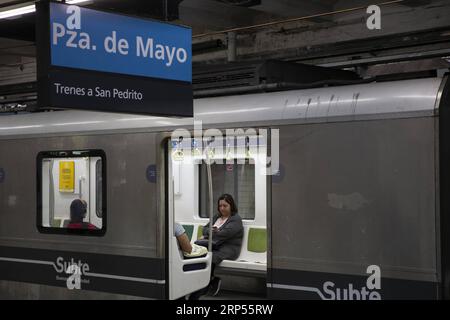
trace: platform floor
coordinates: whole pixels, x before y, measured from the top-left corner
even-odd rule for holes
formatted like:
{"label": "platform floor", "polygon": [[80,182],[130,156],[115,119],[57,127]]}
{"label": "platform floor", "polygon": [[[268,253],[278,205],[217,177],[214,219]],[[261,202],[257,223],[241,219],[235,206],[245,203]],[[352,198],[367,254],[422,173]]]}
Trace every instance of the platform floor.
{"label": "platform floor", "polygon": [[204,296],[201,297],[200,300],[266,300],[266,298],[264,295],[246,294],[248,293],[237,292],[225,290],[221,290],[217,296],[213,297],[208,295]]}

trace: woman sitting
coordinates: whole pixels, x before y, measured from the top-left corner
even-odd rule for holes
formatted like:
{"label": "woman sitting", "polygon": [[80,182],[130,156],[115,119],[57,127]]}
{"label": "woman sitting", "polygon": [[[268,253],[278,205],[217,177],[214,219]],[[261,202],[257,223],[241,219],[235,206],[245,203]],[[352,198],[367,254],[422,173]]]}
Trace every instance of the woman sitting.
{"label": "woman sitting", "polygon": [[[214,276],[214,268],[224,260],[236,260],[239,256],[244,232],[242,220],[237,211],[237,207],[232,196],[228,194],[224,194],[218,198],[218,212],[213,218],[212,236],[213,248],[213,252],[211,272],[211,278],[209,286],[191,295],[191,298],[194,299],[206,293],[209,288],[211,295],[216,296],[220,290],[221,280],[220,278]],[[203,229],[203,235],[202,239],[208,239],[209,235],[209,222]]]}

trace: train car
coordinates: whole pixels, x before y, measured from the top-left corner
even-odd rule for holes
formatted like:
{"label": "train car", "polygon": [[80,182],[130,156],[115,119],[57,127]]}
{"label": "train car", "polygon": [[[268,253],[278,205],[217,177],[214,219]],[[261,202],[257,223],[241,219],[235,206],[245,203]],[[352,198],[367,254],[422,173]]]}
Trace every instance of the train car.
{"label": "train car", "polygon": [[[57,299],[93,299],[134,298],[176,299],[185,297],[208,284],[212,255],[184,260],[172,231],[175,221],[182,224],[193,243],[216,209],[217,196],[225,192],[233,195],[244,224],[244,236],[239,258],[233,261],[225,260],[218,267],[217,272],[264,283],[260,293],[271,299],[441,299],[449,297],[450,262],[449,209],[450,176],[446,164],[450,162],[450,87],[447,77],[440,77],[284,91],[197,99],[194,103],[194,118],[182,119],[80,111],[58,111],[0,116],[0,298]],[[96,227],[82,230],[69,228],[71,201],[82,198],[88,205],[84,221]]]}

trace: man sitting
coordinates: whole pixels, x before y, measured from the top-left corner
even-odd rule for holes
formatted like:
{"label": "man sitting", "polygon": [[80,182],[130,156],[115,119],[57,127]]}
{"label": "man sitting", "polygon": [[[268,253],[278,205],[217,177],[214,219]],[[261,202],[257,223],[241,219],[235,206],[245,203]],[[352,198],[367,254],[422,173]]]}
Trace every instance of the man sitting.
{"label": "man sitting", "polygon": [[67,228],[72,229],[82,229],[97,230],[98,228],[94,225],[88,222],[84,222],[84,218],[86,217],[87,209],[87,205],[86,201],[79,199],[75,199],[77,200],[72,201],[70,208],[70,222],[67,227]]}
{"label": "man sitting", "polygon": [[174,228],[174,232],[175,236],[177,239],[182,251],[185,258],[191,258],[200,257],[206,255],[208,251],[208,249],[202,246],[197,245],[195,244],[191,244],[189,238],[186,234],[185,230],[181,224],[177,223],[175,223]]}

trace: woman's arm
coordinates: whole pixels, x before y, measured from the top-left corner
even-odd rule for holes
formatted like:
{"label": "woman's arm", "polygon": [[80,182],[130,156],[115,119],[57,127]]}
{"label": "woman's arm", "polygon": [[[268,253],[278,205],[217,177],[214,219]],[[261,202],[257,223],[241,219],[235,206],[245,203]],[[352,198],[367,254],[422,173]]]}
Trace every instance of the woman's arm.
{"label": "woman's arm", "polygon": [[204,236],[201,238],[206,239],[209,237],[209,227],[210,223],[208,222],[203,228],[202,235]]}
{"label": "woman's arm", "polygon": [[216,244],[219,245],[225,241],[229,239],[233,238],[239,235],[243,230],[243,225],[240,216],[232,216],[234,217],[230,217],[230,222],[226,223],[224,227],[213,233],[213,240],[216,241]]}

